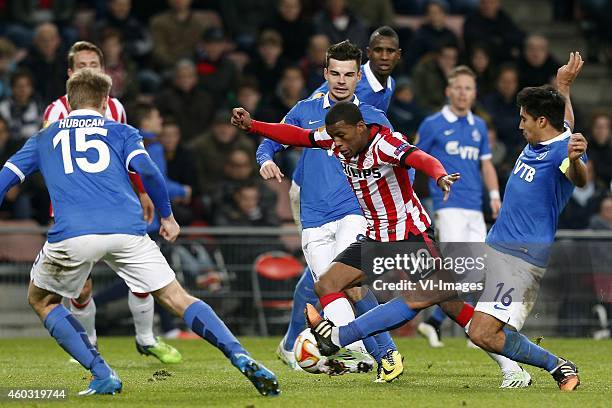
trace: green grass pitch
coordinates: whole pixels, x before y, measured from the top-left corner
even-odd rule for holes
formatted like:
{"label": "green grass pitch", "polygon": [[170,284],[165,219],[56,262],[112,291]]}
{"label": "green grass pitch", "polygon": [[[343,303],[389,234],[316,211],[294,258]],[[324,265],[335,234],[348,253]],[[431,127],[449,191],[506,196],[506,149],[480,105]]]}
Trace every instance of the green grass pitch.
{"label": "green grass pitch", "polygon": [[[481,351],[466,348],[464,339],[445,339],[446,348],[431,350],[422,339],[399,339],[398,346],[405,358],[405,373],[399,380],[390,384],[374,384],[374,373],[333,377],[290,371],[273,354],[279,338],[242,338],[243,343],[254,356],[278,375],[283,394],[274,398],[262,398],[247,380],[227,362],[221,353],[203,341],[193,340],[171,342],[183,353],[184,363],[167,367],[150,357],[137,355],[132,338],[100,338],[100,351],[124,382],[123,393],[113,396],[78,397],[75,393],[87,387],[88,376],[85,370],[68,362],[67,354],[50,339],[0,339],[0,388],[68,388],[69,398],[63,403],[29,402],[30,406],[105,406],[179,407],[186,406],[262,407],[396,407],[503,407],[507,406],[552,407],[570,406],[580,408],[612,405],[612,342],[583,339],[544,339],[542,345],[561,355],[572,359],[579,367],[582,384],[575,393],[560,393],[550,375],[538,369],[528,368],[535,382],[528,390],[499,390],[500,375],[494,362]],[[0,405],[9,407],[23,405],[5,400],[0,400]],[[170,375],[159,375],[160,370],[166,370]]]}

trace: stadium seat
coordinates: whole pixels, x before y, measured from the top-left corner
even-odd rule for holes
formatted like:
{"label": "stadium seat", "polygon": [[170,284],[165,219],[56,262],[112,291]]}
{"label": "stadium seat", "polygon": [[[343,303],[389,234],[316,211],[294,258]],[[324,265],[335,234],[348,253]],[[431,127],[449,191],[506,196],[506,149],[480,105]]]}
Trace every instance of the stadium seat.
{"label": "stadium seat", "polygon": [[296,284],[304,269],[304,265],[293,256],[285,252],[279,251],[271,251],[259,255],[255,260],[252,271],[252,281],[254,306],[257,313],[260,335],[267,336],[269,333],[268,324],[284,327],[288,322],[292,305],[293,291]]}

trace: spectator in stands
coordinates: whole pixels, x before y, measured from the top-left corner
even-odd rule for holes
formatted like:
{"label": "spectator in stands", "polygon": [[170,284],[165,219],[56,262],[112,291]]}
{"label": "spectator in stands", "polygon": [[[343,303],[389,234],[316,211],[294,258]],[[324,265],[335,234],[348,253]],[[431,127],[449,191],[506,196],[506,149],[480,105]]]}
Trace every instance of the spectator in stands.
{"label": "spectator in stands", "polygon": [[421,122],[426,116],[419,107],[414,95],[412,82],[407,78],[401,78],[397,80],[395,92],[387,114],[391,122],[396,130],[410,137],[416,133]]}
{"label": "spectator in stands", "polygon": [[490,53],[485,45],[481,44],[473,47],[469,56],[469,60],[468,65],[473,69],[477,76],[476,80],[477,84],[477,90],[478,100],[481,101],[487,95],[495,90],[495,70],[491,64]]}
{"label": "spectator in stands", "polygon": [[316,33],[326,34],[331,43],[338,43],[347,39],[365,51],[367,45],[369,40],[367,27],[362,18],[351,11],[346,5],[346,0],[326,0],[324,9],[315,15],[313,19]]}
{"label": "spectator in stands", "polygon": [[447,43],[439,46],[437,52],[432,56],[428,56],[422,59],[417,65],[414,70],[413,79],[415,94],[420,107],[424,110],[425,114],[430,114],[440,109],[444,104],[446,100],[445,91],[447,84],[447,75],[457,64],[459,51],[456,45],[451,43]]}
{"label": "spectator in stands", "polygon": [[[163,130],[163,121],[159,111],[153,104],[140,102],[131,107],[130,112],[130,121],[138,130],[143,139],[146,150],[153,161],[155,163],[165,179],[170,200],[174,203],[190,204],[192,193],[192,186],[186,184],[182,184],[168,177],[167,163],[166,158],[166,148],[160,143],[159,138]],[[149,233],[157,233],[159,228],[159,220],[156,216],[156,222],[150,225],[147,229]],[[176,145],[166,142],[167,149],[177,149]]]}
{"label": "spectator in stands", "polygon": [[[32,210],[28,195],[24,191],[22,185],[17,185],[10,189],[5,196],[4,200],[0,206],[0,219],[27,219],[32,217]],[[0,164],[4,164],[21,146],[24,141],[18,141],[11,137],[8,122],[0,115]]]}
{"label": "spectator in stands", "polygon": [[214,114],[216,107],[216,103],[212,95],[208,92],[198,87],[198,78],[195,65],[189,60],[181,60],[176,64],[172,86],[164,90],[158,95],[157,104],[163,116],[171,116],[175,119],[179,126],[183,139],[187,142],[207,128]]}
{"label": "spectator in stands", "polygon": [[160,143],[163,147],[167,166],[167,175],[169,179],[173,180],[177,183],[191,187],[191,192],[184,197],[175,197],[173,201],[173,212],[178,223],[182,225],[189,225],[193,220],[193,212],[189,205],[192,197],[198,195],[199,182],[197,168],[196,159],[192,151],[184,146],[181,142],[181,130],[178,124],[171,116],[164,117],[162,129],[158,139]]}
{"label": "spectator in stands", "polygon": [[311,37],[305,57],[300,62],[300,66],[303,72],[303,75],[306,81],[306,88],[309,94],[310,93],[317,89],[325,80],[323,74],[326,63],[326,52],[330,45],[328,37],[323,34],[316,34]]}
{"label": "spectator in stands", "polygon": [[261,105],[262,95],[257,80],[253,77],[245,76],[243,78],[238,86],[236,94],[236,99],[237,105],[246,108],[248,106],[250,108],[249,112],[254,112],[258,113]]}
{"label": "spectator in stands", "polygon": [[15,54],[16,56],[16,49],[13,43],[6,38],[0,36],[0,100],[10,96],[11,92],[10,87],[10,78],[16,67]]}
{"label": "spectator in stands", "polygon": [[612,159],[612,136],[611,119],[610,114],[604,111],[600,111],[593,114],[590,122],[589,131],[588,158],[593,162],[598,182],[607,188],[612,190],[612,167],[611,163]]}
{"label": "spectator in stands", "polygon": [[56,0],[52,1],[26,0],[9,0],[12,17],[14,20],[30,27],[34,27],[40,24],[49,22],[57,25],[62,28],[69,25],[76,9],[76,0]]}
{"label": "spectator in stands", "polygon": [[171,10],[162,12],[152,17],[150,21],[150,29],[153,40],[153,48],[152,52],[154,63],[160,68],[165,70],[173,68],[178,60],[185,58],[190,58],[196,50],[196,47],[206,27],[204,21],[195,14],[191,8],[192,0],[168,0]]}
{"label": "spectator in stands", "polygon": [[110,0],[108,6],[108,14],[101,20],[96,23],[94,31],[95,40],[99,43],[105,29],[111,28],[120,31],[123,44],[124,51],[138,61],[143,63],[143,58],[151,52],[153,45],[152,39],[145,26],[139,21],[131,15],[132,4],[132,0]]}
{"label": "spectator in stands", "polygon": [[198,162],[200,186],[200,190],[206,194],[212,194],[219,184],[224,175],[224,167],[230,153],[236,149],[240,149],[251,152],[253,156],[255,152],[255,143],[237,128],[231,125],[230,120],[231,116],[227,110],[221,110],[216,114],[210,130],[191,141],[189,146],[193,151]]}
{"label": "spectator in stands", "polygon": [[601,200],[599,208],[599,212],[591,217],[589,224],[589,228],[597,230],[612,230],[612,196],[609,194]]}
{"label": "spectator in stands", "polygon": [[281,36],[275,31],[271,30],[267,30],[262,32],[258,39],[257,48],[257,53],[249,64],[245,68],[245,73],[255,76],[259,82],[260,88],[268,92],[272,92],[276,87],[278,80],[281,76],[286,65],[285,61],[282,57],[283,44]]}
{"label": "spectator in stands", "polygon": [[523,42],[524,34],[516,25],[511,18],[505,11],[501,10],[500,0],[480,0],[479,6],[478,10],[468,15],[465,20],[463,28],[464,40],[467,51],[470,52],[473,46],[478,43],[485,42],[491,52],[492,59],[496,63],[502,62],[518,58],[520,53],[521,46]]}
{"label": "spectator in stands", "polygon": [[540,86],[548,83],[552,77],[555,77],[557,70],[561,65],[549,52],[549,46],[548,41],[543,35],[534,34],[527,37],[525,44],[524,52],[518,63],[520,83],[520,88],[531,86]]}
{"label": "spectator in stands", "polygon": [[373,31],[377,28],[383,26],[394,26],[394,11],[393,2],[390,0],[348,0],[348,7],[363,19],[369,32]]}
{"label": "spectator in stands", "polygon": [[457,37],[451,30],[447,28],[447,3],[439,0],[431,0],[427,5],[423,24],[416,30],[408,48],[409,52],[404,53],[408,69],[411,70],[418,62],[422,57],[430,53],[435,53],[440,44],[453,44],[459,49],[459,41]]}
{"label": "spectator in stands", "polygon": [[227,41],[223,30],[215,27],[207,29],[203,34],[195,53],[195,61],[200,83],[203,88],[213,94],[214,98],[221,104],[225,102],[230,91],[234,90],[239,74],[238,70],[234,63],[226,55]]}
{"label": "spectator in stands", "polygon": [[224,24],[230,32],[232,37],[239,47],[245,49],[251,49],[255,43],[259,29],[265,21],[269,19],[271,11],[274,10],[277,4],[277,0],[240,0],[224,1],[218,1],[220,13],[223,17]]}
{"label": "spectator in stands", "polygon": [[[497,138],[501,141],[513,152],[517,147],[522,148],[524,145],[524,140],[518,128],[519,124],[519,109],[516,104],[516,95],[518,91],[518,71],[514,65],[506,64],[500,67],[496,83],[496,90],[483,98],[482,107],[493,117],[493,125],[497,130]],[[515,157],[511,153],[510,157]]]}
{"label": "spectator in stands", "polygon": [[22,62],[22,66],[28,69],[33,75],[37,92],[40,96],[44,106],[56,99],[58,95],[65,95],[65,82],[67,79],[67,63],[65,59],[65,52],[56,26],[51,23],[44,23],[36,27],[33,43],[33,47],[29,50],[28,55]]}
{"label": "spectator in stands", "polygon": [[305,83],[302,72],[298,66],[287,66],[284,70],[279,83],[274,93],[263,105],[259,111],[259,116],[263,121],[272,122],[280,122],[287,113],[297,102],[306,97]]}
{"label": "spectator in stands", "polygon": [[26,70],[15,71],[11,78],[11,85],[12,95],[0,102],[0,114],[8,123],[12,136],[25,141],[37,132],[41,128],[42,122],[42,106],[38,98],[34,92],[34,85],[32,75]]}
{"label": "spectator in stands", "polygon": [[593,161],[587,161],[587,184],[583,187],[575,187],[571,197],[559,218],[559,229],[584,229],[588,227],[591,217],[596,214],[599,208],[601,201],[605,195],[607,193],[595,183],[595,175]]}
{"label": "spectator in stands", "polygon": [[112,86],[110,92],[110,96],[120,99],[125,103],[135,98],[139,91],[139,86],[137,78],[137,67],[135,62],[129,57],[129,53],[124,52],[121,32],[113,28],[106,28],[102,34],[101,39],[101,48],[104,54],[105,66],[105,71],[112,79]]}
{"label": "spectator in stands", "polygon": [[234,191],[232,195],[232,199],[230,203],[224,203],[216,212],[213,224],[217,226],[279,226],[279,221],[274,206],[264,205],[261,200],[259,187],[254,181],[247,181],[239,185]]}
{"label": "spectator in stands", "polygon": [[303,17],[301,0],[279,0],[276,12],[273,17],[263,24],[262,30],[270,29],[279,33],[284,41],[284,44],[282,56],[288,61],[292,63],[297,63],[304,54],[308,44],[308,41],[312,34],[312,24]]}

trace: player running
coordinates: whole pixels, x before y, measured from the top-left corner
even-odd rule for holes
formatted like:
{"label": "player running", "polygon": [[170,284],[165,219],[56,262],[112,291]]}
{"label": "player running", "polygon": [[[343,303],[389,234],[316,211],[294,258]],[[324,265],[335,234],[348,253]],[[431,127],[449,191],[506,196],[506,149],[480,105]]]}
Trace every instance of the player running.
{"label": "player running", "polygon": [[[296,337],[305,327],[303,310],[307,303],[316,303],[317,299],[313,290],[314,282],[324,272],[335,257],[365,231],[366,222],[338,161],[321,149],[305,149],[294,173],[291,196],[299,196],[299,217],[302,227],[302,247],[310,270],[301,278],[296,287],[291,321],[287,333],[277,348],[278,357],[291,367],[296,367],[293,347]],[[370,61],[359,68],[362,53],[357,47],[347,41],[333,45],[328,50],[326,67],[324,73],[327,80],[323,87],[326,92],[315,92],[312,98],[299,101],[286,116],[283,121],[303,128],[315,129],[322,126],[327,112],[337,101],[352,101],[361,111],[367,123],[379,123],[392,127],[383,112],[360,101],[355,89],[361,87],[361,93],[370,100],[377,100],[381,106],[388,107],[393,82],[389,76],[400,57],[399,41],[395,32],[390,27],[381,27],[372,34],[368,54]],[[366,349],[378,363],[377,382],[390,381],[398,377],[403,371],[402,358],[389,334],[384,332],[364,341]],[[264,179],[276,178],[280,181],[282,174],[273,161],[273,155],[284,148],[280,143],[265,139],[258,149],[257,157]],[[377,306],[379,302],[370,290],[353,289],[348,292],[358,314],[362,314]],[[327,312],[329,318],[337,324],[346,324],[356,317],[350,303],[345,299]],[[363,355],[357,361],[354,354],[343,363],[355,368],[362,367]],[[385,376],[380,363],[384,357],[394,369]],[[362,353],[363,345],[359,342],[349,346],[349,350]],[[384,75],[378,79],[373,70]],[[389,85],[383,88],[379,80]],[[343,362],[342,356],[335,356],[339,361]],[[384,68],[378,69],[377,64],[382,64]]]}
{"label": "player running", "polygon": [[[279,143],[330,150],[339,160],[367,221],[366,237],[362,236],[337,256],[314,286],[324,312],[347,299],[344,290],[363,281],[366,277],[361,268],[361,252],[364,242],[402,242],[415,245],[429,252],[434,252],[431,223],[418,198],[414,193],[405,168],[412,167],[423,172],[438,181],[438,186],[448,193],[452,184],[459,179],[459,174],[448,175],[438,160],[420,151],[409,144],[405,136],[378,124],[366,125],[358,107],[349,102],[338,102],[330,109],[325,118],[326,131],[310,131],[286,124],[271,124],[252,120],[248,112],[241,108],[234,109],[232,123],[242,129],[271,138]],[[397,326],[393,321],[404,322],[413,318],[417,314],[412,308],[421,309],[440,302],[445,311],[464,328],[473,315],[473,307],[457,299],[445,300],[456,296],[456,292],[442,292],[431,295],[415,291],[418,300],[406,303],[402,298],[397,298],[366,313],[344,327],[355,327],[355,322],[366,322],[376,324],[376,330],[352,332],[355,341]],[[329,336],[335,326],[327,320],[322,319],[309,303],[309,325],[315,318],[319,329]],[[339,350],[338,343],[332,344],[327,336],[324,346],[317,330],[313,330],[323,354],[330,355]],[[384,358],[381,362],[383,372],[393,371]],[[354,342],[345,337],[341,347]]]}
{"label": "player running", "polygon": [[[128,291],[128,305],[134,321],[136,347],[139,353],[153,356],[165,363],[179,363],[182,359],[182,355],[176,349],[153,334],[154,311],[154,299],[147,293],[136,293]],[[104,59],[102,51],[95,45],[86,41],[79,41],[72,45],[68,53],[68,78],[83,68],[89,68],[99,72],[104,72]],[[97,347],[97,337],[95,327],[96,306],[92,294],[92,281],[89,276],[82,291],[77,298],[70,299],[70,309],[73,314],[85,328],[91,343]],[[63,95],[48,106],[44,111],[44,128],[59,120],[67,117],[70,111],[67,95]],[[137,190],[139,199],[144,210],[145,218],[149,224],[153,221],[155,209],[150,199],[146,193],[138,175],[134,173],[129,176]],[[122,104],[116,98],[108,97],[105,118],[121,123],[127,123],[125,111]]]}
{"label": "player running", "polygon": [[129,170],[139,173],[161,217],[160,236],[169,241],[174,241],[181,230],[174,218],[163,177],[143,148],[142,139],[136,129],[104,118],[102,114],[107,110],[111,78],[88,68],[72,74],[67,83],[68,101],[73,109],[67,116],[31,137],[20,151],[11,157],[0,171],[0,203],[8,189],[36,171],[41,171],[47,185],[55,211],[55,222],[48,234],[48,239],[33,265],[28,294],[29,303],[60,346],[93,374],[93,380],[80,395],[113,394],[122,391],[122,382],[90,342],[83,327],[61,303],[62,296],[72,298],[79,294],[95,263],[102,260],[118,274],[135,293],[151,293],[159,303],[183,319],[194,332],[221,350],[234,366],[250,380],[262,395],[276,395],[280,392],[275,375],[250,357],[246,351],[210,307],[202,301],[191,296],[183,289],[157,246],[147,235],[142,210],[133,192],[128,176]]}
{"label": "player running", "polygon": [[[454,189],[454,194],[446,201],[434,181],[430,179],[429,188],[433,200],[436,237],[439,242],[468,243],[484,242],[487,234],[482,208],[482,189],[483,181],[488,190],[493,217],[497,216],[501,203],[496,171],[491,160],[492,155],[489,147],[487,126],[480,117],[472,113],[471,108],[476,98],[476,76],[472,70],[466,66],[458,66],[449,73],[446,93],[449,103],[441,111],[426,118],[419,128],[417,148],[437,158],[448,171],[462,174],[462,181]],[[515,362],[495,353],[488,353],[490,357],[498,363],[504,377],[500,388],[521,388],[529,386],[531,382],[531,376]],[[431,317],[418,325],[418,332],[426,337],[432,347],[443,347],[439,337],[440,326],[446,315],[437,307]],[[474,270],[464,274],[466,280],[474,282],[483,278],[479,272]]]}

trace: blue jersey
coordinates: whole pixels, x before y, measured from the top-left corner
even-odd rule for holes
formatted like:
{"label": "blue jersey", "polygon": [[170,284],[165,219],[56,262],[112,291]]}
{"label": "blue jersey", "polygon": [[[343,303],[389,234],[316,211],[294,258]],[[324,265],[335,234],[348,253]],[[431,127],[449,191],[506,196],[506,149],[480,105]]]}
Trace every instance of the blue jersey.
{"label": "blue jersey", "polygon": [[[559,216],[573,193],[574,185],[564,174],[569,164],[567,149],[571,132],[568,130],[557,137],[533,146],[528,144],[523,150],[515,164],[506,186],[501,211],[486,240],[488,244],[502,252],[519,257],[530,263],[540,267],[545,267],[548,261],[550,247],[554,240]],[[582,160],[587,162],[584,155]]]}
{"label": "blue jersey", "polygon": [[434,210],[445,208],[458,208],[482,211],[482,191],[481,160],[491,159],[487,128],[483,120],[470,112],[464,117],[458,117],[446,105],[441,111],[426,118],[421,125],[418,131],[419,136],[418,147],[438,159],[443,165],[449,174],[459,172],[462,178],[454,185],[447,201],[443,200],[444,193],[437,186],[435,180],[429,179],[429,190],[433,200]]}
{"label": "blue jersey", "polygon": [[[370,67],[369,61],[361,66],[361,72],[362,76],[356,87],[355,93],[362,102],[373,106],[385,112],[388,110],[395,88],[395,81],[390,75],[387,79],[387,83],[385,87],[383,87],[375,76]],[[327,93],[329,89],[327,81],[312,93],[311,97]]]}
{"label": "blue jersey", "polygon": [[[303,152],[294,175],[296,182],[301,186],[300,195],[300,201],[301,221],[304,228],[318,227],[330,222],[340,219],[350,214],[362,214],[361,209],[344,173],[340,162],[331,155],[330,151],[320,149],[306,148]],[[328,110],[334,103],[327,94],[316,97],[300,101],[291,109],[284,119],[285,123],[308,129],[316,129],[324,126],[325,117]],[[355,95],[352,102],[359,106],[365,122],[369,124],[375,123],[392,128],[383,111],[361,102]],[[267,138],[258,149],[258,160],[259,164],[272,159],[274,153],[283,149],[283,146]]]}
{"label": "blue jersey", "polygon": [[145,235],[146,227],[141,206],[132,188],[127,171],[130,160],[138,154],[146,154],[138,131],[130,126],[114,122],[91,110],[74,110],[67,117],[52,124],[29,139],[21,150],[11,157],[5,166],[12,170],[22,179],[38,170],[42,173],[49,192],[54,210],[55,223],[48,233],[48,242],[56,242],[78,236],[90,234],[116,234]]}

